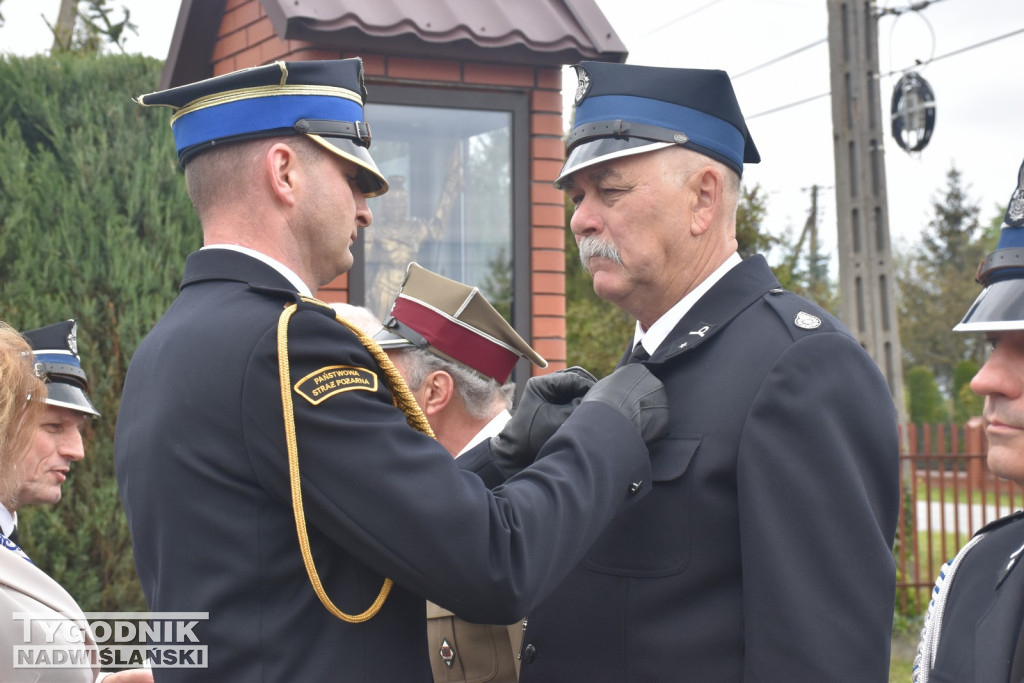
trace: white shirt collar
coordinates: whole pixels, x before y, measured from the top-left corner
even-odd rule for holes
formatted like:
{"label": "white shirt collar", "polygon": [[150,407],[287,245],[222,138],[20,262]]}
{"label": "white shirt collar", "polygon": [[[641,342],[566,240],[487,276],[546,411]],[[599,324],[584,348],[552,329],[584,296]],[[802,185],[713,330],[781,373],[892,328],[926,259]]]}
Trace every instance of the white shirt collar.
{"label": "white shirt collar", "polygon": [[202,250],[211,249],[225,249],[234,251],[248,255],[264,263],[273,268],[289,281],[298,292],[306,296],[312,297],[313,295],[309,288],[296,273],[282,263],[260,252],[243,246],[230,244],[213,244],[202,247]]}
{"label": "white shirt collar", "polygon": [[508,410],[503,410],[492,418],[490,422],[465,445],[458,455],[464,453],[485,439],[497,435],[510,419],[511,415]]}
{"label": "white shirt collar", "polygon": [[634,348],[637,342],[641,342],[645,350],[652,356],[660,345],[667,337],[679,322],[698,300],[731,269],[742,262],[741,256],[734,252],[714,271],[657,320],[651,326],[645,333],[638,320],[636,325],[633,343]]}
{"label": "white shirt collar", "polygon": [[16,512],[13,513],[7,509],[4,505],[0,504],[0,531],[5,536],[9,537],[13,530],[16,524]]}

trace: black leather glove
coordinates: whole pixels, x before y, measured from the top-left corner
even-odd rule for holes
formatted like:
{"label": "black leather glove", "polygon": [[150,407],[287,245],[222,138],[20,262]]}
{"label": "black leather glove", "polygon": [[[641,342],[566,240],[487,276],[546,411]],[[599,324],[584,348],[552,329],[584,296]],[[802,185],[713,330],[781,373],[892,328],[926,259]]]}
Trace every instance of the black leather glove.
{"label": "black leather glove", "polygon": [[629,419],[645,442],[649,444],[668,434],[669,420],[668,398],[662,383],[642,363],[631,363],[621,367],[595,384],[581,401],[598,401],[610,406]]}
{"label": "black leather glove", "polygon": [[532,463],[543,445],[569,416],[591,387],[595,385],[596,378],[583,368],[575,366],[555,373],[530,378],[527,382],[517,407],[511,418],[498,435],[491,438],[490,447],[497,467],[507,479]]}

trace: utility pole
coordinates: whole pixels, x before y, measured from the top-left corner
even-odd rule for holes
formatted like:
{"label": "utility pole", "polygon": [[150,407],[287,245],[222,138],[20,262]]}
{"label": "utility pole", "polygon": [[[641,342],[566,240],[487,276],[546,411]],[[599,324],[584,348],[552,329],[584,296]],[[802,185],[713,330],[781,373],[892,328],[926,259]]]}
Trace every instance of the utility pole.
{"label": "utility pole", "polygon": [[[790,260],[790,269],[795,271],[805,241],[810,235],[810,242],[808,262],[810,272],[816,264],[817,252],[817,204],[819,187],[814,184],[811,188],[811,210],[799,237],[794,247]],[[809,284],[813,284],[813,273],[809,273]]]}
{"label": "utility pole", "polygon": [[885,132],[881,116],[877,36],[877,17],[871,0],[828,0],[830,64],[838,230],[838,247],[842,320],[854,336],[870,354],[885,376],[901,423],[906,422],[901,356],[895,301],[895,282],[890,245],[883,141]]}

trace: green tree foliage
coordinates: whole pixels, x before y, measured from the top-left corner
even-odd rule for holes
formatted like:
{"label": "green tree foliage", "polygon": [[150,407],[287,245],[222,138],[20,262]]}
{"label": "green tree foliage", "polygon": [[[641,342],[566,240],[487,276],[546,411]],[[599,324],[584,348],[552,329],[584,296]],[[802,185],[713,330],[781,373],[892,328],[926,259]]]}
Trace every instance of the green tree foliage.
{"label": "green tree foliage", "polygon": [[983,398],[974,393],[970,387],[970,381],[977,374],[979,367],[974,360],[962,360],[956,365],[953,378],[954,421],[958,424],[964,424],[971,417],[981,415],[984,403]]}
{"label": "green tree foliage", "polygon": [[963,385],[954,396],[954,419],[957,424],[966,424],[970,418],[982,415],[984,404],[984,399],[972,391],[969,385]]}
{"label": "green tree foliage", "polygon": [[742,188],[736,220],[738,252],[743,259],[755,254],[763,254],[768,260],[776,277],[784,288],[806,297],[834,313],[838,307],[836,284],[830,280],[828,274],[829,255],[818,250],[816,194],[812,203],[812,213],[799,238],[795,239],[788,231],[776,236],[767,231],[764,225],[767,215],[767,200],[759,184],[749,188]]}
{"label": "green tree foliage", "polygon": [[991,248],[991,231],[982,229],[978,221],[979,207],[970,200],[959,171],[953,166],[947,174],[947,185],[944,195],[933,203],[934,214],[915,249],[898,260],[897,275],[899,286],[898,310],[904,367],[922,365],[931,368],[944,393],[952,396],[954,368],[962,360],[983,361],[983,343],[978,335],[955,333],[951,331],[981,290],[974,280],[979,262]]}
{"label": "green tree foliage", "polygon": [[488,261],[488,268],[486,276],[480,286],[481,291],[485,297],[506,320],[511,322],[512,316],[511,306],[512,298],[512,269],[511,259],[507,256],[505,247],[501,247],[493,258]]}
{"label": "green tree foliage", "polygon": [[953,376],[953,395],[957,395],[964,386],[968,386],[970,382],[977,373],[979,368],[978,364],[972,359],[963,360],[956,364]]}
{"label": "green tree foliage", "polygon": [[919,365],[911,368],[907,371],[905,379],[908,405],[908,410],[910,421],[916,424],[943,422],[949,420],[945,402],[936,382],[935,377],[930,368]]}
{"label": "green tree foliage", "polygon": [[0,58],[0,155],[5,167],[0,177],[0,317],[23,331],[73,317],[79,321],[79,349],[91,382],[90,394],[102,417],[87,424],[85,432],[86,460],[73,467],[61,501],[56,507],[32,506],[19,513],[26,549],[35,562],[69,590],[86,611],[131,610],[145,608],[134,569],[124,514],[120,508],[112,460],[112,443],[125,371],[133,351],[175,296],[186,254],[201,245],[200,229],[183,188],[167,117],[135,105],[132,97],[157,89],[161,62],[138,56],[57,55],[52,57]]}
{"label": "green tree foliage", "polygon": [[739,255],[744,258],[757,254],[766,254],[770,252],[781,243],[780,239],[771,235],[763,229],[763,223],[767,214],[767,200],[761,187],[758,183],[751,188],[743,187],[737,209],[736,222],[736,235]]}

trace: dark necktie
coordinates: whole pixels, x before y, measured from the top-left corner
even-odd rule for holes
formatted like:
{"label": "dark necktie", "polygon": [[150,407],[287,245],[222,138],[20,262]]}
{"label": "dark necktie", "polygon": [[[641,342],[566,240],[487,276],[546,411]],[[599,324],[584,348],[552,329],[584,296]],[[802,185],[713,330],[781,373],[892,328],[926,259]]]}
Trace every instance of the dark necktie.
{"label": "dark necktie", "polygon": [[10,541],[16,545],[20,545],[19,540],[19,534],[18,529],[16,524],[8,537]]}
{"label": "dark necktie", "polygon": [[650,359],[650,355],[639,341],[635,346],[627,362],[627,363],[642,362]]}

